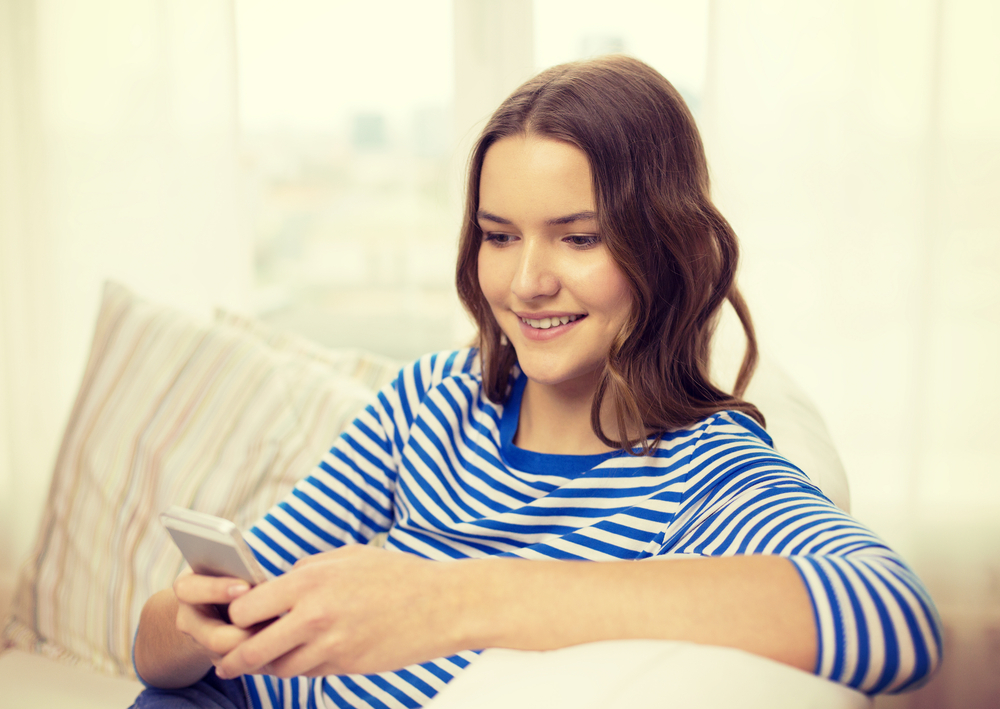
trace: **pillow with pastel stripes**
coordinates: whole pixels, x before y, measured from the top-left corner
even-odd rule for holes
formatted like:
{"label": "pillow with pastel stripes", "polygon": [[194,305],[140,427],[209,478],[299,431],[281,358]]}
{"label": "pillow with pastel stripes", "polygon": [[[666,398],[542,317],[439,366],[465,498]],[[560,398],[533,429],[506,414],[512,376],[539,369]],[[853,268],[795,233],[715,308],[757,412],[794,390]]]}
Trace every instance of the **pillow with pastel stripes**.
{"label": "pillow with pastel stripes", "polygon": [[115,675],[133,676],[130,648],[143,602],[154,592],[171,584],[183,561],[157,520],[158,513],[174,503],[231,519],[242,528],[247,528],[314,466],[339,433],[372,398],[373,392],[396,376],[399,363],[359,351],[325,349],[301,338],[272,332],[253,320],[220,312],[213,324],[202,324],[181,313],[143,301],[121,285],[109,282],[105,287],[88,364],[61,445],[39,534],[21,575],[3,635],[6,644]]}

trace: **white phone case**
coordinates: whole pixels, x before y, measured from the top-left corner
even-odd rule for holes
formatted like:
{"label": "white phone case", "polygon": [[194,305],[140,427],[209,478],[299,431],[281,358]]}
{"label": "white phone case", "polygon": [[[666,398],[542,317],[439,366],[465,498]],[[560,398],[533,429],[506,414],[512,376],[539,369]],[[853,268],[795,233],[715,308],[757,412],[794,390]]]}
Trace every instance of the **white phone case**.
{"label": "white phone case", "polygon": [[165,526],[187,562],[195,573],[214,576],[226,576],[243,579],[252,586],[265,581],[266,577],[237,527],[228,520],[176,506],[172,506],[160,515],[161,523]]}

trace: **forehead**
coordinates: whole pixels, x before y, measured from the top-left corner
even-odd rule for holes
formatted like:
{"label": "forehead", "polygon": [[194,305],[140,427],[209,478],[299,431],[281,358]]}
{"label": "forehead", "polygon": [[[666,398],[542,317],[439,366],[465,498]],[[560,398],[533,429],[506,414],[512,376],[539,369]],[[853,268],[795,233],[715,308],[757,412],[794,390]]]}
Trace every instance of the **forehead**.
{"label": "forehead", "polygon": [[580,149],[567,143],[535,135],[505,137],[492,145],[485,154],[480,179],[479,208],[510,219],[547,219],[585,211],[596,211],[590,166],[586,156]]}

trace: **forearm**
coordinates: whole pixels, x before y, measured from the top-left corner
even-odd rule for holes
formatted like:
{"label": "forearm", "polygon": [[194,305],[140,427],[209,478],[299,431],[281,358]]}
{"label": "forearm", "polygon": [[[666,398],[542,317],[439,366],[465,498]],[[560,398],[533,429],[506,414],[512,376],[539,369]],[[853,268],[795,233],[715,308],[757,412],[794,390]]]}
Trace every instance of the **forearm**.
{"label": "forearm", "polygon": [[788,560],[771,556],[607,562],[583,562],[489,558],[438,562],[357,545],[302,560],[292,570],[232,601],[229,612],[235,627],[249,629],[269,619],[278,618],[246,641],[236,644],[216,665],[220,678],[262,672],[282,677],[383,672],[468,650],[496,647],[535,650],[552,649],[605,639],[664,638],[735,647],[813,671],[817,644],[810,598],[795,567]]}
{"label": "forearm", "polygon": [[135,642],[134,656],[137,672],[146,683],[156,687],[171,688],[188,686],[198,681],[211,668],[212,663],[204,649],[176,628],[176,620],[178,603],[172,589],[167,589],[152,596],[144,605]]}
{"label": "forearm", "polygon": [[680,640],[739,648],[812,672],[816,665],[817,639],[811,601],[798,572],[789,561],[775,556],[737,556],[729,557],[612,562],[530,561],[495,559],[460,562],[455,566],[456,581],[467,584],[461,607],[466,646],[526,649],[553,649],[602,639],[656,638]]}

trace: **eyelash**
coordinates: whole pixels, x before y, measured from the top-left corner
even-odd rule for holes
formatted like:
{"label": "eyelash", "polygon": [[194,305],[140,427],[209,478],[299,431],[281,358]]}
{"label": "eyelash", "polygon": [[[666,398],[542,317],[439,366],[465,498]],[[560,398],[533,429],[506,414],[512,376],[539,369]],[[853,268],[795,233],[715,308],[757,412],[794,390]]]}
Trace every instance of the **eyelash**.
{"label": "eyelash", "polygon": [[[577,234],[564,237],[564,240],[568,241],[577,248],[586,249],[592,248],[601,243],[601,239],[599,235],[595,234]],[[582,240],[582,244],[581,242],[575,240]]]}
{"label": "eyelash", "polygon": [[491,242],[498,246],[504,246],[508,244],[513,237],[513,235],[499,232],[483,232],[483,242]]}
{"label": "eyelash", "polygon": [[[563,241],[565,241],[576,248],[583,250],[589,249],[594,247],[601,243],[601,239],[599,235],[595,234],[575,234],[563,237]],[[499,232],[483,232],[483,242],[491,242],[497,246],[506,246],[516,237],[510,234]]]}

